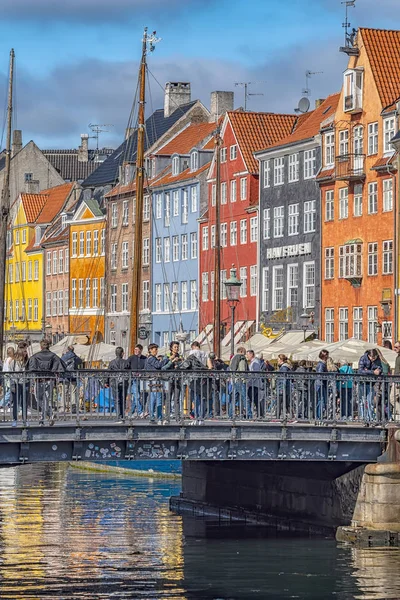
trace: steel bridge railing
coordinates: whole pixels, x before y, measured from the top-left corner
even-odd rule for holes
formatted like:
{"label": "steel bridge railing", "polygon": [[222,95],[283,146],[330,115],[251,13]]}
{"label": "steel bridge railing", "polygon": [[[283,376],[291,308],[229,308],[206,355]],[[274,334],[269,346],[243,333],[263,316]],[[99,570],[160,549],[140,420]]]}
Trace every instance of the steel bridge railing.
{"label": "steel bridge railing", "polygon": [[123,372],[92,370],[81,370],[76,372],[56,373],[3,373],[0,391],[0,424],[53,424],[57,422],[103,421],[124,422],[144,422],[160,424],[191,422],[201,424],[206,420],[224,421],[301,422],[333,423],[338,422],[353,422],[368,425],[383,425],[400,419],[400,377],[330,373],[262,372],[192,371]]}

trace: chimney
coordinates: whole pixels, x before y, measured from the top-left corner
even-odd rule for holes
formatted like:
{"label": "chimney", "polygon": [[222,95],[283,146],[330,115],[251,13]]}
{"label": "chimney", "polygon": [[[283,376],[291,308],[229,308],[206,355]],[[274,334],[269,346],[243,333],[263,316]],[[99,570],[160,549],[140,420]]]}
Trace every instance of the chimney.
{"label": "chimney", "polygon": [[315,109],[319,108],[325,100],[325,98],[316,99],[315,102]]}
{"label": "chimney", "polygon": [[170,116],[179,106],[189,103],[191,100],[191,86],[190,82],[167,82],[165,86],[164,107],[164,117],[166,118]]}
{"label": "chimney", "polygon": [[226,91],[215,91],[211,93],[210,108],[210,115],[209,122],[216,122],[220,116],[224,115],[228,111],[232,111],[234,107],[234,92]]}
{"label": "chimney", "polygon": [[25,181],[25,192],[28,193],[35,194],[39,193],[40,189],[39,180],[28,180],[30,181]]}
{"label": "chimney", "polygon": [[12,144],[12,151],[11,155],[12,157],[19,152],[22,148],[22,131],[20,130],[15,130],[13,131]]}
{"label": "chimney", "polygon": [[79,146],[78,155],[78,162],[88,162],[89,157],[88,150],[88,143],[89,135],[87,134],[81,134],[81,145]]}

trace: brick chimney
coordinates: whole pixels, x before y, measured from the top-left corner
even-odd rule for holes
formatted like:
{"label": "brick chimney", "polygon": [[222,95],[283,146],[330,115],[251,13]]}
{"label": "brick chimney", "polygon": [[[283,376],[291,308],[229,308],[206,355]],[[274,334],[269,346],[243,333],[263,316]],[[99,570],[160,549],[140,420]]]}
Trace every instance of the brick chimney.
{"label": "brick chimney", "polygon": [[22,131],[20,130],[15,130],[13,131],[12,144],[12,150],[11,154],[12,158],[18,152],[22,149]]}
{"label": "brick chimney", "polygon": [[87,134],[81,134],[81,145],[79,146],[78,155],[78,162],[88,162],[89,157],[88,150],[88,143],[89,135]]}
{"label": "brick chimney", "polygon": [[189,103],[191,100],[191,86],[190,82],[167,82],[165,86],[164,105],[164,117],[166,118],[170,116],[179,106]]}
{"label": "brick chimney", "polygon": [[321,105],[325,100],[325,98],[321,98],[323,99],[316,99],[315,102],[315,109],[319,108]]}
{"label": "brick chimney", "polygon": [[234,92],[226,91],[215,91],[211,93],[210,108],[210,115],[209,122],[216,122],[220,116],[224,115],[228,111],[232,111],[234,107]]}

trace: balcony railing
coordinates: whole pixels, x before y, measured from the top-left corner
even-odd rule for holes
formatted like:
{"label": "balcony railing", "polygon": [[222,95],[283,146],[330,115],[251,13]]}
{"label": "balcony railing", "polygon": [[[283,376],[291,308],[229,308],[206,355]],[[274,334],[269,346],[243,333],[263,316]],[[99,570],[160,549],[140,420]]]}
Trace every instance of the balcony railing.
{"label": "balcony railing", "polygon": [[336,165],[335,171],[336,179],[338,180],[351,181],[355,181],[364,179],[366,175],[365,172],[365,155],[352,153],[353,154],[345,154],[337,156],[335,161]]}

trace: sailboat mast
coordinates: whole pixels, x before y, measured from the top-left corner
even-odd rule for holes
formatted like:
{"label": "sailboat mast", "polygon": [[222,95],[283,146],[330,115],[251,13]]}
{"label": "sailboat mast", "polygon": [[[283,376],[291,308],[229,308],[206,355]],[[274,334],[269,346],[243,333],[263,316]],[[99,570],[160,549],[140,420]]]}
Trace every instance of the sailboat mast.
{"label": "sailboat mast", "polygon": [[220,284],[221,278],[220,274],[221,268],[220,224],[221,176],[221,142],[220,131],[218,127],[215,140],[216,146],[216,209],[215,213],[216,217],[215,226],[214,273],[214,322],[213,345],[213,350],[216,356],[220,357],[221,331],[220,304]]}
{"label": "sailboat mast", "polygon": [[14,50],[12,49],[10,53],[9,72],[8,100],[7,117],[6,151],[5,162],[5,172],[4,183],[0,203],[0,348],[1,356],[3,355],[4,337],[4,326],[6,287],[6,269],[7,247],[7,239],[8,221],[10,209],[10,175],[11,153],[11,139],[12,121],[13,99],[13,92]]}

